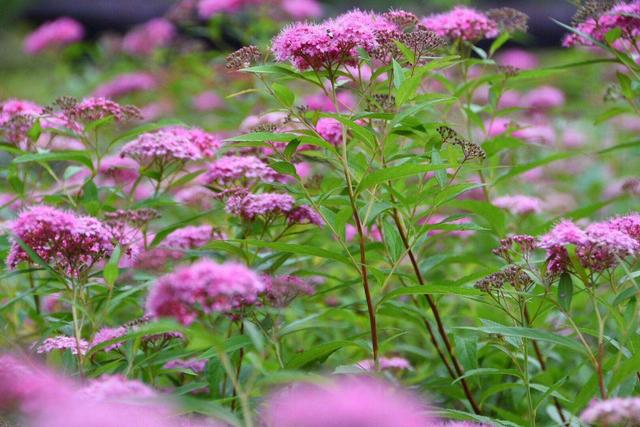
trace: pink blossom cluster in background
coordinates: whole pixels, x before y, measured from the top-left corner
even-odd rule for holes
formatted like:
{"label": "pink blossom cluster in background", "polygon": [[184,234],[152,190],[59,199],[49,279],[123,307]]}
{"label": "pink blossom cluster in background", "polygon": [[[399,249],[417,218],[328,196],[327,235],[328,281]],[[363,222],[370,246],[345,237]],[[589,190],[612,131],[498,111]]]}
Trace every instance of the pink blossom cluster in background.
{"label": "pink blossom cluster in background", "polygon": [[62,17],[53,21],[47,22],[40,26],[25,39],[24,46],[25,52],[32,55],[37,54],[47,49],[61,47],[82,40],[85,33],[83,26],[77,21],[68,17]]}
{"label": "pink blossom cluster in background", "polygon": [[169,316],[186,325],[191,323],[198,317],[200,309],[205,313],[218,312],[227,313],[257,302],[259,294],[265,289],[265,285],[258,275],[243,265],[230,262],[223,264],[219,264],[207,259],[202,259],[189,266],[179,267],[173,272],[158,278],[152,286],[146,303],[147,311],[150,315],[161,317]]}
{"label": "pink blossom cluster in background", "polygon": [[94,90],[94,96],[98,97],[113,98],[118,98],[122,96],[136,92],[150,91],[156,88],[158,83],[155,77],[149,73],[143,72],[135,72],[131,73],[127,73],[116,76],[111,80],[102,84]]}
{"label": "pink blossom cluster in background", "polygon": [[[16,220],[11,223],[10,228],[13,234],[41,258],[46,262],[62,273],[75,277],[92,267],[96,262],[109,256],[114,249],[113,236],[110,228],[95,218],[79,215],[47,206],[34,206],[22,212]],[[21,261],[31,261],[31,256],[23,248],[18,241],[13,240],[7,262],[10,267],[15,268]]]}
{"label": "pink blossom cluster in background", "polygon": [[540,247],[547,250],[548,258],[548,267],[550,271],[557,272],[566,271],[570,261],[567,249],[567,245],[574,245],[579,260],[583,267],[596,271],[602,271],[616,266],[620,261],[628,256],[637,256],[640,251],[640,214],[635,213],[625,216],[612,218],[602,222],[593,223],[583,229],[567,219],[562,221],[540,239]]}
{"label": "pink blossom cluster in background", "polygon": [[[608,32],[617,28],[621,30],[621,39],[617,43],[619,47],[622,44],[632,42],[640,33],[640,1],[636,0],[629,2],[618,2],[608,11],[596,17],[589,16],[585,21],[578,24],[576,29],[583,34],[599,42],[603,42]],[[564,39],[562,44],[566,47],[570,47],[578,45],[589,46],[593,46],[593,42],[588,38],[576,33],[570,33]]]}
{"label": "pink blossom cluster in background", "polygon": [[498,24],[482,12],[475,9],[463,6],[457,6],[447,12],[431,15],[423,18],[420,22],[425,28],[438,34],[439,36],[453,40],[459,39],[467,41],[477,41],[486,38],[494,38],[498,36],[499,32]]}
{"label": "pink blossom cluster in background", "polygon": [[126,34],[122,42],[122,50],[132,55],[141,56],[146,56],[151,55],[157,49],[168,46],[170,42],[174,39],[176,32],[174,25],[169,21],[163,18],[154,18],[146,23],[132,29]]}

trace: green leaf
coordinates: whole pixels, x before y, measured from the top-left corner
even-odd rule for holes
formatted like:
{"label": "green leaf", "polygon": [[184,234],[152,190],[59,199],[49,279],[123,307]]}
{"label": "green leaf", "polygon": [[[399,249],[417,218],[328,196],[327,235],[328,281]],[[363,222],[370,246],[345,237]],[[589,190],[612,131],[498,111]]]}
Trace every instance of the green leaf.
{"label": "green leaf", "polygon": [[23,163],[36,162],[65,161],[80,163],[93,171],[93,162],[88,152],[82,151],[58,151],[54,152],[32,153],[19,156],[13,159],[13,163],[19,164]]}
{"label": "green leaf", "polygon": [[284,175],[288,175],[290,176],[297,177],[297,173],[295,168],[291,163],[283,161],[278,161],[280,162],[271,162],[270,161],[269,166],[276,171]]}
{"label": "green leaf", "polygon": [[573,295],[573,285],[572,278],[570,274],[564,271],[560,277],[558,289],[558,301],[561,307],[567,312],[569,312]]}
{"label": "green leaf", "polygon": [[473,296],[479,296],[483,294],[480,290],[473,288],[468,288],[456,286],[438,285],[429,285],[408,287],[396,289],[388,293],[382,298],[378,304],[381,304],[389,300],[408,295],[421,295],[425,294],[438,295],[450,295]]}
{"label": "green leaf", "polygon": [[479,331],[487,334],[502,335],[513,337],[532,339],[539,341],[547,342],[567,348],[580,353],[584,353],[585,351],[583,347],[575,340],[568,337],[557,335],[553,333],[536,329],[521,327],[493,326],[487,326],[483,327],[458,327],[455,329],[461,329],[475,331]]}
{"label": "green leaf", "polygon": [[103,270],[103,276],[108,286],[113,286],[118,278],[119,274],[119,270],[118,265],[120,258],[121,254],[121,250],[120,246],[116,246],[109,260],[106,264]]}
{"label": "green leaf", "polygon": [[299,369],[309,365],[314,362],[323,361],[336,351],[342,348],[357,346],[357,344],[351,341],[344,340],[340,340],[313,346],[311,349],[307,350],[291,359],[286,365],[287,369]]}
{"label": "green leaf", "polygon": [[173,224],[165,228],[157,233],[149,246],[154,247],[158,245],[167,235],[179,228],[190,224],[195,220],[207,215],[208,215],[212,212],[210,210],[204,212]]}
{"label": "green leaf", "polygon": [[298,136],[291,134],[286,134],[266,132],[254,132],[225,139],[224,142],[264,142],[268,141],[285,142],[289,142]]}
{"label": "green leaf", "polygon": [[490,47],[489,54],[489,56],[493,56],[495,52],[503,46],[510,38],[510,37],[509,33],[505,32],[493,41]]}
{"label": "green leaf", "polygon": [[389,181],[401,178],[405,178],[411,176],[422,173],[444,169],[450,166],[446,164],[434,165],[406,164],[405,165],[395,166],[385,168],[374,171],[366,175],[360,182],[356,190],[357,194],[373,186]]}
{"label": "green leaf", "polygon": [[352,265],[351,261],[346,257],[339,254],[335,251],[331,251],[319,248],[315,246],[307,245],[295,244],[276,242],[271,242],[256,240],[235,240],[238,242],[243,242],[251,246],[271,249],[277,251],[290,253],[299,255],[312,256],[341,262],[348,265]]}
{"label": "green leaf", "polygon": [[42,130],[40,119],[37,119],[33,125],[28,131],[26,135],[32,141],[37,141],[41,134]]}
{"label": "green leaf", "polygon": [[404,71],[401,65],[394,59],[393,60],[393,82],[396,89],[397,90],[399,90],[401,86],[404,81]]}
{"label": "green leaf", "polygon": [[292,107],[295,101],[295,94],[287,87],[281,84],[277,83],[272,83],[272,89],[277,100],[279,100],[285,107],[290,108]]}

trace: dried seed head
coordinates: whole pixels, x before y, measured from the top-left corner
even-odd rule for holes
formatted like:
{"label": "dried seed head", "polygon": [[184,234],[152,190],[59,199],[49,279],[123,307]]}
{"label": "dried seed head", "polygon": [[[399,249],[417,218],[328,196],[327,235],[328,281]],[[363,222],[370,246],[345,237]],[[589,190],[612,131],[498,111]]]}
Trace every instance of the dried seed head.
{"label": "dried seed head", "polygon": [[500,272],[493,273],[480,280],[476,282],[474,286],[475,288],[487,293],[491,293],[496,290],[501,289],[504,285],[506,281],[505,275],[502,271],[498,271]]}
{"label": "dried seed head", "polygon": [[520,69],[514,66],[506,65],[508,66],[498,66],[498,71],[503,74],[505,74],[505,77],[513,77],[517,75],[520,71]]}
{"label": "dried seed head", "polygon": [[416,29],[415,31],[408,33],[402,34],[399,40],[418,55],[423,55],[433,51],[445,45],[445,41],[434,32],[424,29]]}
{"label": "dried seed head", "polygon": [[477,144],[468,141],[463,138],[453,129],[447,126],[441,126],[437,128],[437,130],[441,137],[443,142],[461,147],[464,155],[464,160],[482,159],[486,158],[486,154],[482,148]]}
{"label": "dried seed head", "polygon": [[640,178],[630,178],[625,181],[622,186],[623,191],[633,196],[640,196]]}
{"label": "dried seed head", "polygon": [[277,131],[278,129],[278,125],[271,123],[264,123],[266,124],[261,124],[256,126],[251,129],[251,132],[267,132],[272,133]]}
{"label": "dried seed head", "polygon": [[616,4],[616,0],[576,0],[575,3],[578,8],[572,19],[572,25],[575,26],[588,20],[588,19],[597,18],[612,8]]}
{"label": "dried seed head", "polygon": [[396,101],[394,96],[382,94],[374,94],[367,102],[367,111],[372,111],[394,112],[395,108]]}
{"label": "dried seed head", "polygon": [[497,22],[501,29],[510,33],[519,32],[527,32],[529,16],[522,12],[512,8],[506,7],[495,9],[489,10],[487,14],[489,18]]}
{"label": "dried seed head", "polygon": [[406,29],[412,27],[417,24],[418,20],[417,16],[410,12],[402,10],[396,10],[392,9],[387,12],[383,14],[383,18],[388,21],[394,24],[402,29]]}
{"label": "dried seed head", "polygon": [[157,210],[149,208],[140,208],[142,209],[128,210],[122,210],[122,209],[111,212],[105,214],[105,218],[107,222],[116,224],[119,223],[125,223],[133,226],[139,228],[147,224],[151,221],[160,217],[160,215]]}
{"label": "dried seed head", "polygon": [[249,67],[256,62],[261,58],[261,51],[255,46],[251,45],[242,48],[230,54],[226,58],[226,69],[236,71],[238,70]]}
{"label": "dried seed head", "polygon": [[515,289],[520,290],[524,290],[534,283],[531,277],[519,266],[515,265],[511,265],[506,268],[502,271],[506,280],[505,281],[511,284]]}

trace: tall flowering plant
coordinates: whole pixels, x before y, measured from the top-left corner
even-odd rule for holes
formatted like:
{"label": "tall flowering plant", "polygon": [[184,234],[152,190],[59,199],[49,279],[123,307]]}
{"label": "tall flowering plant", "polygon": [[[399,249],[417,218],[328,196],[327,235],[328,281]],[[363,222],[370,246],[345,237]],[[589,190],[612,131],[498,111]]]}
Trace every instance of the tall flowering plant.
{"label": "tall flowering plant", "polygon": [[[461,5],[422,17],[396,8],[383,13],[356,9],[324,20],[316,2],[184,0],[162,17],[135,27],[120,39],[103,39],[88,54],[87,72],[60,85],[83,96],[55,98],[49,92],[44,103],[14,98],[0,101],[1,161],[6,162],[0,194],[1,246],[5,260],[0,299],[5,354],[0,354],[0,415],[36,426],[107,425],[297,427],[588,425],[638,425],[637,257],[640,252],[640,220],[634,204],[640,188],[628,155],[637,150],[636,75],[637,1],[581,3],[564,45],[573,49],[547,55],[504,47],[527,31],[527,16],[509,7],[485,11]],[[25,44],[30,54],[72,48],[84,33],[75,21],[64,19],[41,27]],[[241,23],[252,23],[236,40],[255,43],[224,55],[208,51],[186,35],[195,34],[222,48]],[[607,80],[606,109],[582,85]],[[584,81],[564,78],[573,69],[584,70]],[[277,23],[289,16],[299,20],[281,28]]]}

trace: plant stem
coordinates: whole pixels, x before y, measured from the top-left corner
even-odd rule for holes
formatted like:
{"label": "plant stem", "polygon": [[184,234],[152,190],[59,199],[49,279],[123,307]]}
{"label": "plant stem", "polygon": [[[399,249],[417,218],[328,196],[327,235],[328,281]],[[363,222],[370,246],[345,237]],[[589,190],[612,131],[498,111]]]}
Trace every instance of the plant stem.
{"label": "plant stem", "polygon": [[[426,323],[429,332],[431,336],[431,340],[440,356],[452,377],[462,377],[464,374],[464,369],[455,355],[452,346],[445,329],[437,306],[432,296],[428,294],[424,294],[428,304],[434,316],[439,334],[451,359],[453,365],[453,369],[457,375],[453,375],[453,372],[437,343],[433,331],[428,323]],[[425,283],[416,258],[409,244],[406,231],[399,215],[397,209],[393,209],[393,218],[406,251],[408,255],[417,279],[420,285],[424,287]],[[475,413],[480,415],[481,411],[471,392],[470,388],[465,378],[461,378],[460,381],[465,395]]]}

